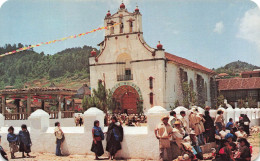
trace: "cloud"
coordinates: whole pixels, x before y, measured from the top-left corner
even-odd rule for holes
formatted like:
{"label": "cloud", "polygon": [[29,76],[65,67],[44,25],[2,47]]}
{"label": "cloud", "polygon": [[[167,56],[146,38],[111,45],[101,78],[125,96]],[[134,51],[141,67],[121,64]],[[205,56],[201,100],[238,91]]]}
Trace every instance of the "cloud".
{"label": "cloud", "polygon": [[219,33],[217,34],[221,34],[222,33],[224,29],[224,25],[222,21],[218,22],[217,22],[213,31],[214,32]]}
{"label": "cloud", "polygon": [[260,51],[260,11],[258,7],[251,9],[246,12],[245,12],[244,16],[240,19],[239,30],[237,36],[238,37],[246,40],[255,44],[258,48]]}
{"label": "cloud", "polygon": [[1,6],[8,0],[0,0],[0,9],[1,7]]}

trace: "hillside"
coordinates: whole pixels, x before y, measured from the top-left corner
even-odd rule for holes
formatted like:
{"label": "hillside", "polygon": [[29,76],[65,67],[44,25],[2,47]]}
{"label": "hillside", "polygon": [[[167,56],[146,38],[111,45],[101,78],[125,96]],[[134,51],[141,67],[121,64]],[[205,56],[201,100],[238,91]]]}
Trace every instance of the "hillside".
{"label": "hillside", "polygon": [[260,69],[260,67],[255,65],[250,64],[245,62],[240,61],[236,61],[225,65],[226,66],[215,69],[216,73],[226,73],[230,75],[231,76],[237,76],[242,72],[247,71],[251,71],[255,69]]}
{"label": "hillside", "polygon": [[[42,52],[38,53],[32,50],[25,51],[4,57],[0,59],[0,89],[2,89],[6,86],[13,86],[16,88],[22,88],[25,86],[49,86],[52,82],[57,86],[61,86],[69,88],[76,88],[80,87],[84,83],[89,83],[89,64],[88,59],[93,48],[89,46],[85,46],[81,48],[81,47],[67,49],[57,53],[53,55],[47,55]],[[23,44],[13,45],[8,44],[3,47],[0,47],[0,54],[10,51],[23,47]]]}

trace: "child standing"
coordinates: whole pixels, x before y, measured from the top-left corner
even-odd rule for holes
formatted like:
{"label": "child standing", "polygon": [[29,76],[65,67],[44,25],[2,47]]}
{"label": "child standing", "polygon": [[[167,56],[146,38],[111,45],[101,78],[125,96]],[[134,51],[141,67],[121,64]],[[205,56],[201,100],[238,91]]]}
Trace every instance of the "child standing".
{"label": "child standing", "polygon": [[8,130],[8,132],[9,132],[7,136],[7,141],[8,139],[11,155],[11,159],[15,159],[14,153],[17,152],[19,151],[17,150],[19,150],[17,145],[18,143],[18,139],[17,135],[14,134],[14,129],[11,125]]}
{"label": "child standing", "polygon": [[31,152],[31,146],[32,144],[29,131],[28,132],[27,127],[24,123],[21,127],[22,130],[19,131],[19,141],[20,145],[19,147],[19,151],[22,152],[22,157],[25,158],[24,152],[25,153],[27,153],[27,157],[30,157],[29,153]]}

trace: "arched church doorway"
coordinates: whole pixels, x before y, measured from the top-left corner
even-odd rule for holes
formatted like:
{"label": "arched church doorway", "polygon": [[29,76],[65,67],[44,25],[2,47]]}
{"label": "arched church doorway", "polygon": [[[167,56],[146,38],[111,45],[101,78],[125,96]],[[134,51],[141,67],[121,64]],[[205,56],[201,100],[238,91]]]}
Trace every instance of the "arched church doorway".
{"label": "arched church doorway", "polygon": [[114,91],[113,96],[114,99],[117,103],[118,108],[116,108],[122,110],[117,112],[131,114],[136,114],[138,112],[137,107],[138,109],[138,104],[140,100],[140,97],[136,89],[131,86],[127,85],[124,85],[120,86]]}

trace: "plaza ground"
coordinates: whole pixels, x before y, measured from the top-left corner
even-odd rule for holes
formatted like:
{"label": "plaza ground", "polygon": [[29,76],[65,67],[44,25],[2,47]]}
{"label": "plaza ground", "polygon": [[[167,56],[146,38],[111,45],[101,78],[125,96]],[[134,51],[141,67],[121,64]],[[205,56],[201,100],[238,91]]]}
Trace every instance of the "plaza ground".
{"label": "plaza ground", "polygon": [[[53,154],[49,153],[35,153],[33,152],[29,154],[31,154],[32,158],[19,158],[23,154],[19,153],[16,153],[16,155],[17,159],[9,159],[12,161],[81,161],[90,160],[94,160],[94,155],[71,155],[62,157],[58,157]],[[252,136],[250,136],[249,135],[248,140],[253,148],[252,161],[256,160],[259,156],[260,142],[260,133],[256,134],[252,134]],[[140,161],[144,159],[130,159],[128,160],[135,161]],[[7,147],[4,147],[5,149],[8,153],[9,158],[11,158],[10,154],[8,151]],[[109,160],[108,159],[105,154],[102,158],[105,160]]]}

